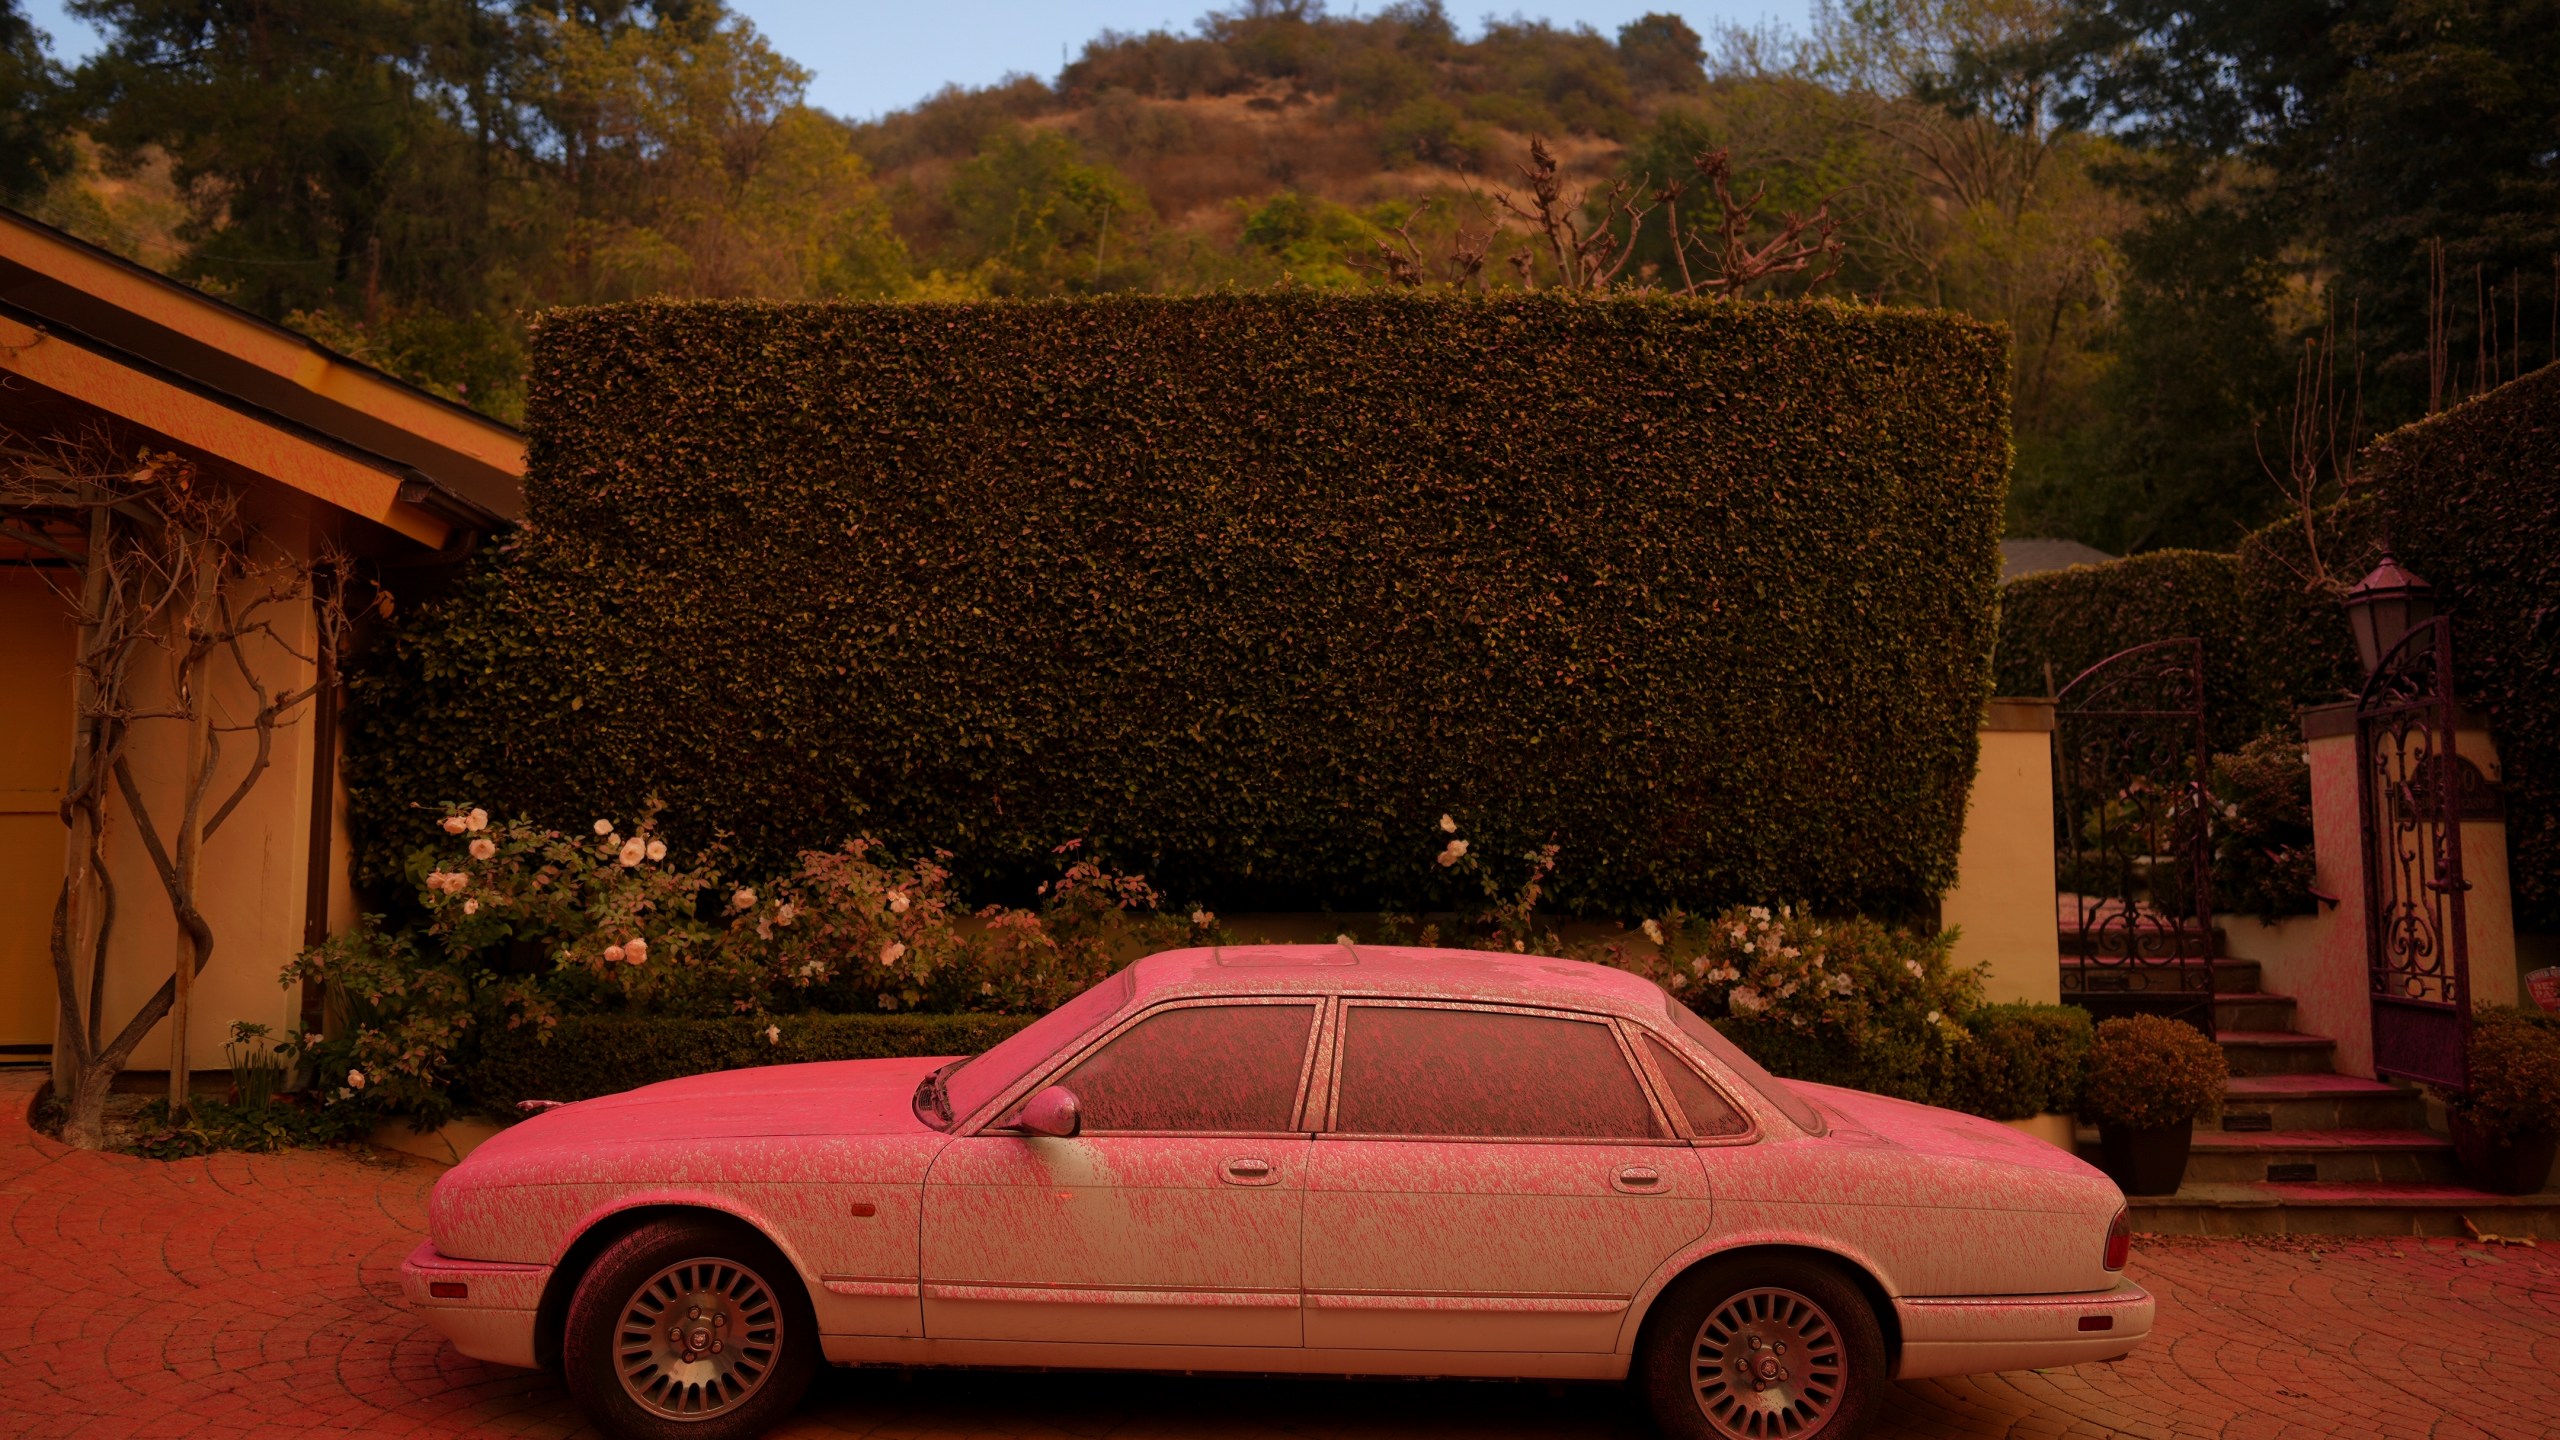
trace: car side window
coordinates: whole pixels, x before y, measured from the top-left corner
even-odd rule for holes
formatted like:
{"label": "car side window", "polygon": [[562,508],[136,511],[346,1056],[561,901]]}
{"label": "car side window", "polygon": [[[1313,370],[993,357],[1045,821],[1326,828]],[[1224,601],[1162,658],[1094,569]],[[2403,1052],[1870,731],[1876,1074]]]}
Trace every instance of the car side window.
{"label": "car side window", "polygon": [[1608,1025],[1602,1022],[1509,1012],[1353,1004],[1345,1012],[1335,1134],[1543,1139],[1657,1139],[1666,1135]]}
{"label": "car side window", "polygon": [[1663,1076],[1674,1102],[1686,1117],[1693,1134],[1700,1137],[1719,1137],[1746,1134],[1751,1128],[1749,1120],[1696,1071],[1659,1039],[1647,1033],[1644,1038],[1657,1071]]}
{"label": "car side window", "polygon": [[1059,1080],[1076,1095],[1086,1131],[1227,1132],[1286,1132],[1293,1126],[1304,1060],[1317,1006],[1309,1003],[1187,1006],[1164,1010],[1144,1018]]}

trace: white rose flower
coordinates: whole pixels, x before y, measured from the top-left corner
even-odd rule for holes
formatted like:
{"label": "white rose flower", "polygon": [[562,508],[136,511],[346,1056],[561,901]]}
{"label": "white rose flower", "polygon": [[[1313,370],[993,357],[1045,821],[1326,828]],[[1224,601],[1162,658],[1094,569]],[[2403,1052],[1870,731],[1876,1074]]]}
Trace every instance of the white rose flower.
{"label": "white rose flower", "polygon": [[449,834],[460,834],[464,832],[467,826],[466,816],[454,815],[445,818],[441,823],[443,830]]}
{"label": "white rose flower", "polygon": [[750,887],[740,887],[731,898],[731,904],[733,908],[741,911],[754,908],[758,901],[757,891]]}
{"label": "white rose flower", "polygon": [[465,915],[475,915],[480,903],[475,899],[465,901],[462,908]]}
{"label": "white rose flower", "polygon": [[668,848],[663,839],[653,839],[649,841],[646,852],[648,859],[653,862],[663,861],[668,852]]}
{"label": "white rose flower", "polygon": [[637,867],[646,856],[647,847],[636,837],[624,842],[617,856],[619,864],[625,868]]}
{"label": "white rose flower", "polygon": [[1903,963],[1905,969],[1916,979],[1925,977],[1924,967],[1916,960],[1906,959]]}
{"label": "white rose flower", "polygon": [[593,822],[593,832],[599,836],[606,836],[613,833],[615,826],[615,822],[607,818],[599,818]]}
{"label": "white rose flower", "polygon": [[648,954],[648,946],[644,938],[634,937],[623,945],[623,950],[626,963],[637,965],[645,962]]}
{"label": "white rose flower", "polygon": [[484,831],[491,821],[487,811],[481,808],[473,808],[466,817],[467,829],[474,833]]}
{"label": "white rose flower", "polygon": [[907,912],[911,903],[909,898],[903,891],[893,890],[887,894],[887,907],[892,914],[903,914]]}
{"label": "white rose flower", "polygon": [[1457,824],[1452,816],[1445,814],[1439,818],[1439,828],[1445,833],[1454,834],[1458,828]]}
{"label": "white rose flower", "polygon": [[624,956],[624,948],[618,944],[609,944],[602,953],[605,960],[610,963],[620,963]]}
{"label": "white rose flower", "polygon": [[1462,839],[1452,839],[1438,857],[1438,863],[1444,867],[1454,866],[1468,852],[1468,843]]}
{"label": "white rose flower", "polygon": [[778,1045],[781,1037],[778,1025],[768,1025],[764,1033],[769,1044]]}
{"label": "white rose flower", "polygon": [[893,965],[906,954],[907,948],[903,943],[893,940],[884,945],[880,953],[880,964],[885,967]]}
{"label": "white rose flower", "polygon": [[484,861],[492,859],[497,852],[496,842],[483,836],[472,840],[468,851],[475,860]]}
{"label": "white rose flower", "polygon": [[1647,939],[1658,946],[1665,943],[1664,931],[1657,919],[1647,918],[1642,922],[1641,929]]}
{"label": "white rose flower", "polygon": [[1937,1024],[1941,1021],[1941,1012],[1934,1009],[1927,1013],[1925,1019],[1926,1023]]}
{"label": "white rose flower", "polygon": [[1746,912],[1754,921],[1765,923],[1769,921],[1771,917],[1770,911],[1764,906],[1753,906]]}
{"label": "white rose flower", "polygon": [[1207,928],[1215,921],[1214,913],[1204,908],[1195,908],[1190,917],[1191,924],[1196,928]]}
{"label": "white rose flower", "polygon": [[787,926],[795,919],[798,912],[796,904],[792,902],[786,902],[778,907],[773,918],[773,924]]}
{"label": "white rose flower", "polygon": [[347,1084],[350,1089],[362,1089],[367,1083],[367,1077],[359,1068],[349,1071],[347,1078]]}

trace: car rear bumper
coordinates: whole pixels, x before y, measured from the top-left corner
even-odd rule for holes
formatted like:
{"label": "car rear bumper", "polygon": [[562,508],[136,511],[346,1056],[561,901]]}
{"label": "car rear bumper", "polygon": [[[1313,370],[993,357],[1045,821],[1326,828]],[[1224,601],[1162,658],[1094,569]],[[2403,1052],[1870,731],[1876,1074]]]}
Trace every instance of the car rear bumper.
{"label": "car rear bumper", "polygon": [[430,1242],[421,1242],[401,1264],[403,1296],[461,1355],[493,1363],[530,1368],[535,1367],[536,1312],[552,1267],[459,1260],[441,1255]]}
{"label": "car rear bumper", "polygon": [[1895,1378],[1912,1379],[2080,1364],[2121,1358],[2150,1333],[2155,1313],[2154,1298],[2129,1279],[2120,1279],[2111,1290],[2078,1294],[2013,1296],[1903,1298],[1894,1302],[1902,1340]]}

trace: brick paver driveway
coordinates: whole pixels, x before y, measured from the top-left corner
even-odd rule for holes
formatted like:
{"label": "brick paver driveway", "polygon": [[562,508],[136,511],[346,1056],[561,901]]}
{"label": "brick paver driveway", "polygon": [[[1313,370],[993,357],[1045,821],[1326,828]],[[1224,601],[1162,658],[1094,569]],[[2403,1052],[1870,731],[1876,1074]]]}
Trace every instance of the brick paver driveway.
{"label": "brick paver driveway", "polygon": [[[220,1156],[168,1164],[69,1151],[29,1134],[24,1114],[36,1077],[0,1075],[0,1434],[50,1437],[568,1435],[586,1433],[554,1381],[458,1359],[400,1304],[395,1266],[419,1235],[431,1165],[352,1152]],[[2404,1437],[2545,1437],[2560,1432],[2560,1246],[2495,1251],[2444,1242],[2156,1242],[2137,1248],[2134,1273],[2162,1299],[2161,1329],[2134,1358],[2116,1365],[1897,1387],[1877,1436]],[[1641,1414],[1613,1387],[834,1372],[785,1435],[820,1436],[1643,1436]]]}

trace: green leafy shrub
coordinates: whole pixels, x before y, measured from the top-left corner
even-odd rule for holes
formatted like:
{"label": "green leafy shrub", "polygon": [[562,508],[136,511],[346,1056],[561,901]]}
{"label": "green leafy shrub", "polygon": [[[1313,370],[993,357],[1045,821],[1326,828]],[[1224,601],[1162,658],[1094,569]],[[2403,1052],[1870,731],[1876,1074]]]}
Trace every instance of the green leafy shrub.
{"label": "green leafy shrub", "polygon": [[412,806],[465,795],[564,829],[664,796],[699,847],[727,834],[742,874],[777,874],[803,852],[864,832],[908,856],[947,846],[954,883],[975,896],[1027,898],[1065,835],[1171,891],[1226,909],[1433,909],[1456,883],[1404,842],[1448,810],[1500,855],[1557,843],[1570,863],[1555,908],[1626,913],[1799,895],[1828,910],[1914,914],[1950,880],[1976,748],[2008,454],[2002,332],[1950,316],[1821,303],[1732,305],[1650,297],[1259,294],[969,305],[644,304],[549,313],[536,330],[527,526],[351,675],[350,800],[369,879],[388,876],[436,817]]}
{"label": "green leafy shrub", "polygon": [[2151,1014],[2110,1019],[2097,1026],[2079,1113],[2092,1121],[2138,1129],[2168,1128],[2208,1116],[2218,1111],[2227,1088],[2228,1062],[2220,1046],[2191,1025]]}
{"label": "green leafy shrub", "polygon": [[2006,1121],[2047,1113],[2072,1114],[2078,1109],[2096,1037],[2090,1013],[2075,1006],[2018,1003],[1983,1006],[1962,1017],[1967,1039],[1957,1058],[1952,1094],[1945,1101],[1951,1108]]}
{"label": "green leafy shrub", "polygon": [[2452,1101],[2485,1135],[2502,1140],[2532,1140],[2560,1134],[2560,1019],[2513,1006],[2485,1006],[2474,1015],[2467,1053],[2470,1087],[2468,1094]]}
{"label": "green leafy shrub", "polygon": [[2319,903],[2313,890],[2316,868],[2308,762],[2300,735],[2280,730],[2261,735],[2237,752],[2213,756],[2211,777],[2213,853],[2211,875],[2213,901],[2218,910],[2254,914],[2271,924],[2287,916],[2314,914]]}
{"label": "green leafy shrub", "polygon": [[1921,936],[1867,919],[1821,919],[1799,905],[1738,907],[1709,918],[1678,914],[1645,922],[1644,934],[1658,946],[1603,945],[1593,958],[1648,974],[1776,1074],[1936,1104],[1945,1102],[1954,1090],[1965,1033],[1959,1017],[1980,1004],[1980,975],[1950,964],[1951,935]]}
{"label": "green leafy shrub", "polygon": [[547,1034],[523,1029],[489,1036],[463,1079],[463,1092],[473,1105],[506,1116],[524,1099],[581,1100],[689,1075],[766,1065],[819,1061],[972,1054],[988,1048],[1036,1018],[1030,1015],[932,1015],[901,1013],[872,1015],[805,1014],[767,1019],[740,1017],[710,1019],[623,1015],[566,1015]]}

